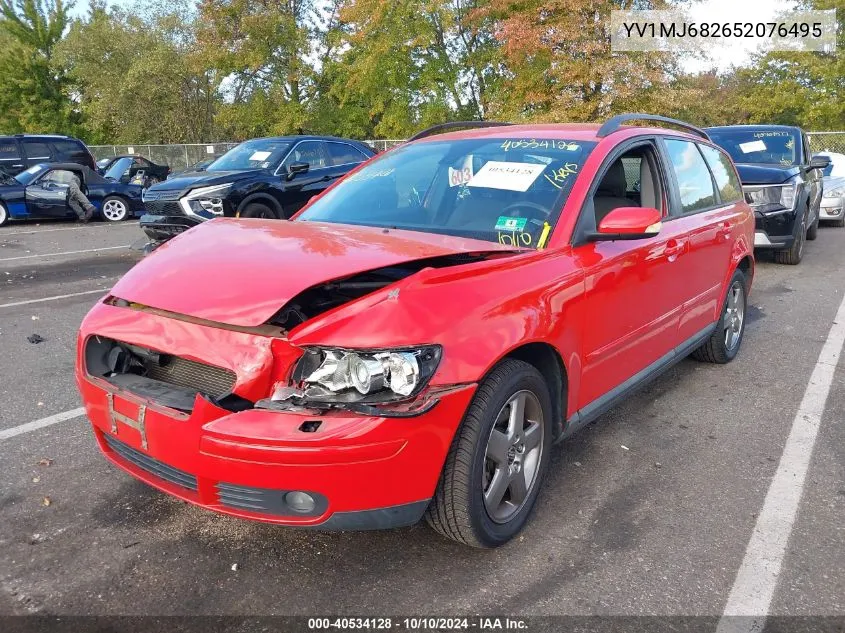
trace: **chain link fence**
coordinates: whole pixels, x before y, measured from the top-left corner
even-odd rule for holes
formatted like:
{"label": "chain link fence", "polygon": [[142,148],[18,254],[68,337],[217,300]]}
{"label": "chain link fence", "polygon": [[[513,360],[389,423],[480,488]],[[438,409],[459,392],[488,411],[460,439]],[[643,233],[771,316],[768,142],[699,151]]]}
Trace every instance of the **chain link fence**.
{"label": "chain link fence", "polygon": [[[205,144],[137,145],[93,145],[89,147],[97,160],[108,157],[129,154],[139,154],[149,158],[153,163],[169,165],[172,169],[181,169],[207,159],[221,155],[238,144],[231,142]],[[815,132],[808,133],[813,153],[823,151],[845,153],[845,131]],[[369,139],[364,141],[377,151],[381,152],[404,142],[404,139]]]}
{"label": "chain link fence", "polygon": [[840,153],[845,154],[845,131],[837,131],[833,132],[818,132],[808,133],[811,150],[814,153],[823,151],[827,152]]}

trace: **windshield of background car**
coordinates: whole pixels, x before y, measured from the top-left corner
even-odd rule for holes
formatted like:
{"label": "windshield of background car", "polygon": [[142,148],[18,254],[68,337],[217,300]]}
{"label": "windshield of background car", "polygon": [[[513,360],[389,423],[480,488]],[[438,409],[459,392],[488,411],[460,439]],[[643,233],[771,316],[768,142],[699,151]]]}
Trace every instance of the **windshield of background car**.
{"label": "windshield of background car", "polygon": [[208,166],[206,171],[221,171],[275,168],[281,161],[287,153],[291,145],[289,141],[259,139],[242,143],[227,152]]}
{"label": "windshield of background car", "polygon": [[515,138],[433,141],[408,144],[388,152],[345,179],[306,209],[296,220],[386,227],[467,237],[534,249],[546,239],[587,157],[597,143],[556,139]]}
{"label": "windshield of background car", "polygon": [[40,165],[35,165],[22,172],[21,172],[14,177],[18,182],[25,186],[30,184],[47,168],[43,165],[39,164]]}
{"label": "windshield of background car", "polygon": [[127,157],[116,160],[112,165],[105,173],[104,177],[111,180],[118,181],[128,172],[131,167],[133,162],[133,158]]}
{"label": "windshield of background car", "polygon": [[797,133],[785,130],[752,130],[708,130],[711,139],[730,154],[735,163],[770,164],[790,166],[798,163],[800,139]]}

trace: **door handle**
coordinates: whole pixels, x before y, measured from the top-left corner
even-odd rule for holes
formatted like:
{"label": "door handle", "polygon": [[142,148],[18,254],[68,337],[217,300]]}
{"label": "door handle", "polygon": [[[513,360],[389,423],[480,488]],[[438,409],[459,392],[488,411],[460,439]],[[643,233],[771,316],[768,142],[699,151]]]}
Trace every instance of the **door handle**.
{"label": "door handle", "polygon": [[687,243],[686,241],[671,239],[665,244],[664,255],[670,262],[674,261],[685,251]]}

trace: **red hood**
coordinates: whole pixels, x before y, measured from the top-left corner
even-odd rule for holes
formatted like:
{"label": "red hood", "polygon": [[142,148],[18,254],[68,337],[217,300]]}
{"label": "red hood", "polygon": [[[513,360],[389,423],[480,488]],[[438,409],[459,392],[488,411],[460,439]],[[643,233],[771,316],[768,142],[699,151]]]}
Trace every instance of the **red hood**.
{"label": "red hood", "polygon": [[245,219],[217,219],[202,224],[169,241],[130,270],[113,288],[112,295],[129,301],[198,318],[239,326],[256,326],[264,323],[288,301],[304,290],[319,283],[382,267],[419,259],[462,253],[513,249],[490,242],[426,233],[311,222]]}

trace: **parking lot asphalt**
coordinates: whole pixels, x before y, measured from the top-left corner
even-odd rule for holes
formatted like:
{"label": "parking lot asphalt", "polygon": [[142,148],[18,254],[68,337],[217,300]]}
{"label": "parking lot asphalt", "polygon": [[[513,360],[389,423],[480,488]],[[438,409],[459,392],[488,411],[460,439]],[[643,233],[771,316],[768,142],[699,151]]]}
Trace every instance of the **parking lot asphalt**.
{"label": "parking lot asphalt", "polygon": [[[299,531],[211,514],[161,494],[106,464],[82,416],[0,440],[0,614],[170,614],[313,615],[514,613],[524,615],[718,615],[723,612],[803,396],[845,292],[845,230],[823,227],[798,267],[776,265],[762,254],[750,299],[748,325],[740,356],[728,366],[713,366],[687,360],[554,450],[552,467],[534,516],[520,538],[498,550],[479,551],[452,543],[422,525],[394,531],[362,533]],[[110,226],[100,223],[83,227],[67,224],[16,224],[0,232],[0,431],[80,407],[72,372],[76,329],[87,310],[140,256],[125,247],[139,239],[137,224]],[[845,372],[837,362],[801,500],[769,612],[784,615],[845,615]],[[46,339],[34,345],[26,339],[34,333]]]}

